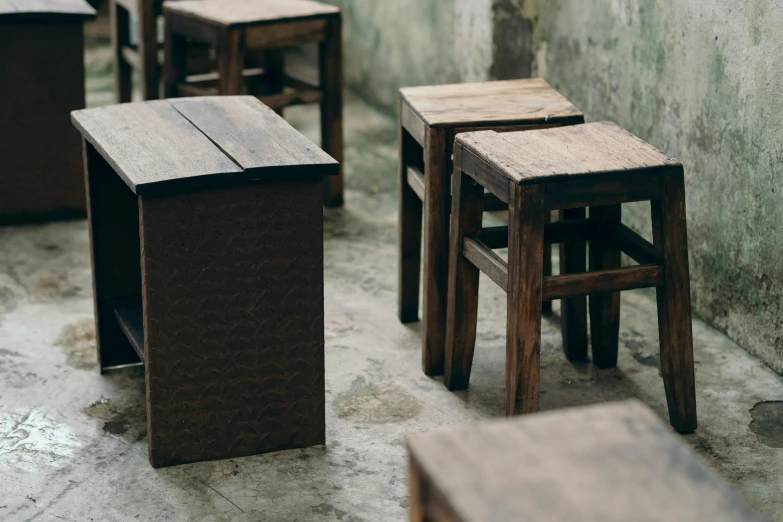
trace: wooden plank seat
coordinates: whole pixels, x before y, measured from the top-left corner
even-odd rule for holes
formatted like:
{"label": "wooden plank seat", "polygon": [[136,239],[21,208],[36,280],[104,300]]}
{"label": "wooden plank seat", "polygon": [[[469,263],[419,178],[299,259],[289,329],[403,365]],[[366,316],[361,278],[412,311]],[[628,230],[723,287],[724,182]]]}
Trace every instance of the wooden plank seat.
{"label": "wooden plank seat", "polygon": [[620,402],[544,413],[511,420],[487,422],[471,428],[413,435],[407,441],[410,459],[410,522],[494,522],[517,521],[555,522],[573,521],[592,522],[666,522],[674,520],[696,522],[762,522],[766,519],[751,507],[729,484],[710,468],[651,411],[637,400]]}
{"label": "wooden plank seat", "polygon": [[72,121],[83,135],[99,360],[102,372],[144,363],[146,378],[149,458],[153,466],[232,457],[324,443],[323,218],[322,176],[337,175],[339,164],[253,97],[229,96],[156,101],[125,104],[73,112]]}
{"label": "wooden plank seat", "polygon": [[[538,410],[541,303],[550,300],[589,295],[592,361],[601,368],[615,367],[617,359],[620,304],[619,291],[648,287],[657,288],[661,367],[672,426],[683,433],[696,429],[696,415],[683,172],[681,164],[616,125],[607,122],[514,133],[475,132],[458,135],[455,145],[444,383],[451,391],[468,387],[475,343],[479,271],[483,272],[508,293],[506,377],[506,415],[531,412]],[[544,244],[562,241],[567,245],[590,243],[590,270],[567,270],[556,277],[543,273]],[[650,200],[654,240],[652,244],[621,223],[621,203]],[[482,230],[484,188],[509,205],[508,226]],[[589,207],[591,216],[547,225],[545,215],[553,209],[577,209]],[[584,250],[564,250],[566,269],[584,262]],[[574,345],[563,344],[570,359],[587,359],[587,351],[568,353]],[[641,265],[620,267],[622,251]],[[507,263],[491,249],[508,247]],[[574,331],[564,324],[564,336]]]}
{"label": "wooden plank seat", "polygon": [[83,23],[95,17],[95,10],[84,0],[1,0],[0,5],[0,95],[0,175],[0,224],[24,223],[54,219],[70,219],[85,216],[85,201],[78,133],[70,125],[69,112],[85,107],[85,88]]}
{"label": "wooden plank seat", "polygon": [[[342,129],[342,61],[341,21],[339,8],[309,0],[209,0],[165,1],[166,37],[164,76],[166,97],[251,94],[255,96],[282,116],[284,107],[316,103],[320,105],[322,148],[340,162],[343,154]],[[286,74],[283,53],[284,48],[315,42],[319,47],[319,81],[315,83]],[[188,52],[196,44],[208,45],[217,51],[217,69],[206,82],[198,81],[188,74],[189,63]],[[343,202],[342,176],[337,175],[324,180],[325,206],[341,206]],[[251,74],[248,69],[257,70],[257,74]]]}
{"label": "wooden plank seat", "polygon": [[[448,262],[448,218],[451,200],[449,195],[454,137],[464,132],[492,129],[498,132],[507,132],[564,126],[583,123],[583,114],[541,78],[519,80],[430,86],[408,87],[400,90],[399,109],[399,247],[398,312],[401,323],[419,321],[419,293],[423,238],[424,271],[422,357],[423,371],[428,375],[442,375],[444,370],[444,355],[446,320],[446,297]],[[485,211],[507,210],[508,204],[491,193],[486,193],[483,207]],[[578,345],[587,343],[585,319],[577,322],[585,325],[584,335],[565,337],[568,343]],[[586,301],[580,308],[578,298],[573,303],[573,317],[587,317]],[[544,258],[546,273],[551,273],[550,260],[551,252],[547,246]],[[543,304],[544,311],[552,311],[549,302]]]}

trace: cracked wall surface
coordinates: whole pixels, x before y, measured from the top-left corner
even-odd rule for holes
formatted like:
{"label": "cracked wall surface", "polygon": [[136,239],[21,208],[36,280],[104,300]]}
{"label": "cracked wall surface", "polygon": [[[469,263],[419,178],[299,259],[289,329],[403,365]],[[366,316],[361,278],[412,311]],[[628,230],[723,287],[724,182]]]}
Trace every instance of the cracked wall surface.
{"label": "cracked wall surface", "polygon": [[487,79],[492,57],[492,33],[491,0],[397,0],[393,2],[378,2],[362,0],[327,0],[341,8],[343,13],[344,65],[345,82],[367,101],[389,113],[397,113],[397,91],[400,87],[419,85],[483,80]]}
{"label": "cracked wall surface", "polygon": [[[534,22],[534,73],[545,77],[586,113],[588,120],[613,120],[683,162],[685,169],[693,307],[697,313],[775,369],[783,373],[783,241],[780,236],[783,211],[781,161],[783,157],[783,101],[779,95],[783,80],[783,3],[766,0],[527,0],[518,15]],[[649,232],[649,207],[635,204],[625,215],[623,220],[642,232]]]}
{"label": "cracked wall surface", "polygon": [[[783,373],[783,243],[780,231],[783,215],[781,161],[783,154],[783,102],[778,94],[783,83],[783,4],[770,0],[427,0],[378,3],[361,0],[333,0],[345,10],[346,82],[367,100],[393,114],[399,86],[543,76],[585,112],[588,121],[613,120],[683,162],[685,166],[693,308],[695,312],[778,371]],[[624,221],[650,238],[649,207],[641,204],[626,206]]]}

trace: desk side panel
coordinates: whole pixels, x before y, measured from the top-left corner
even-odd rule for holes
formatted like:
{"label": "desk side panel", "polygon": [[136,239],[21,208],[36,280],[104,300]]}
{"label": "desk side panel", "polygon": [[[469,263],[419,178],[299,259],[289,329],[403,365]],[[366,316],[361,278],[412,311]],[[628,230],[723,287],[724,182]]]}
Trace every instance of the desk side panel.
{"label": "desk side panel", "polygon": [[157,197],[141,196],[143,287],[147,399],[150,458],[153,466],[227,458],[319,444],[325,442],[322,197],[320,176],[298,181],[271,180],[212,190]]}

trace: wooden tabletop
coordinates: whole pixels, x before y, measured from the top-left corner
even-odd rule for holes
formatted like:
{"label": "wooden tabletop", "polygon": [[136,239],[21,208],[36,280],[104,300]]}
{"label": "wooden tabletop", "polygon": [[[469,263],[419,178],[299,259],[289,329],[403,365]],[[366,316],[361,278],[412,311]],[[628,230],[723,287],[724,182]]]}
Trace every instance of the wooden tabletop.
{"label": "wooden tabletop", "polygon": [[169,12],[180,14],[224,27],[234,27],[296,21],[339,15],[340,11],[338,7],[309,0],[212,0],[205,2],[198,0],[164,1],[164,9]]}
{"label": "wooden tabletop", "polygon": [[66,19],[70,18],[77,19],[94,19],[97,13],[85,0],[0,0],[0,20],[7,18],[12,20],[21,19]]}
{"label": "wooden tabletop", "polygon": [[214,186],[238,181],[268,178],[286,178],[317,175],[336,175],[340,169],[338,163],[255,98],[250,96],[216,96],[176,99],[124,104],[72,112],[72,122],[134,192],[140,194],[162,189],[172,190],[203,186]]}
{"label": "wooden tabletop", "polygon": [[553,522],[570,521],[593,522],[662,522],[678,521],[701,522],[759,522],[765,520],[704,463],[646,407],[636,400],[618,403],[546,413],[487,423],[468,430],[422,434],[409,437],[408,442],[412,463],[426,482],[444,500],[461,522],[522,521]]}
{"label": "wooden tabletop", "polygon": [[583,118],[583,113],[544,80],[540,78],[516,80],[400,88],[400,96],[429,127],[455,127],[511,123],[524,124],[542,123],[550,120],[554,123],[562,119]]}
{"label": "wooden tabletop", "polygon": [[641,169],[670,168],[681,164],[675,159],[671,158],[614,123],[600,122],[549,129],[502,133],[487,131],[471,132],[458,135],[455,140],[477,155],[515,183],[524,184],[546,181],[558,181],[580,175],[592,175]]}

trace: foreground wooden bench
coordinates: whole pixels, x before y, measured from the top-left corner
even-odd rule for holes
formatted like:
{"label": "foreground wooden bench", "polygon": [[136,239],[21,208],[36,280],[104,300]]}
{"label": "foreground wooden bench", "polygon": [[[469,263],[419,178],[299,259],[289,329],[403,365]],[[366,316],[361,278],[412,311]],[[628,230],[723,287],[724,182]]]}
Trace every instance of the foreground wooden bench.
{"label": "foreground wooden bench", "polygon": [[339,164],[253,97],[207,97],[126,104],[74,112],[73,121],[84,137],[98,348],[102,372],[143,361],[146,377],[149,456],[153,466],[232,457],[324,443],[323,214],[322,176],[337,174]]}
{"label": "foreground wooden bench", "polygon": [[81,164],[81,152],[78,133],[70,126],[69,112],[85,107],[83,22],[95,18],[95,11],[84,0],[0,0],[0,116],[0,223],[36,221],[46,219],[82,217],[86,209]]}
{"label": "foreground wooden bench", "polygon": [[619,403],[553,412],[485,424],[465,430],[415,435],[408,438],[410,457],[410,518],[412,522],[498,522],[515,521],[538,522],[663,522],[678,521],[701,522],[762,522],[764,518],[747,505],[744,500],[711,470],[648,409],[636,400]]}

